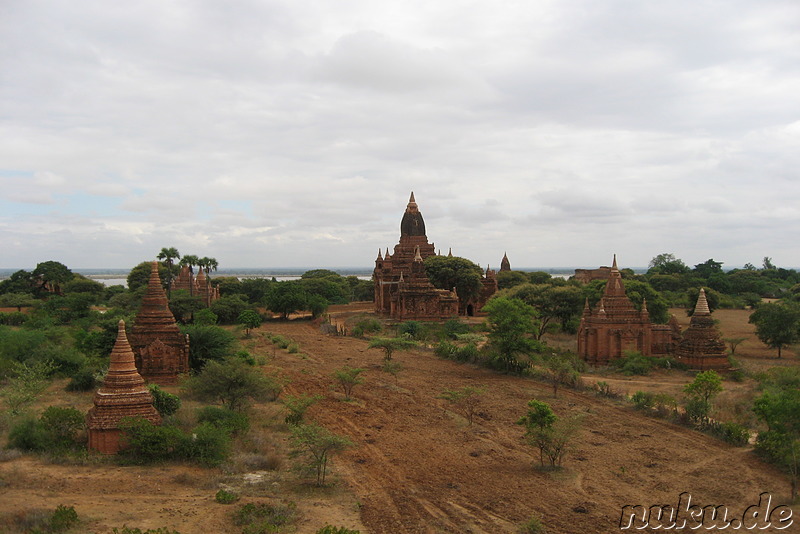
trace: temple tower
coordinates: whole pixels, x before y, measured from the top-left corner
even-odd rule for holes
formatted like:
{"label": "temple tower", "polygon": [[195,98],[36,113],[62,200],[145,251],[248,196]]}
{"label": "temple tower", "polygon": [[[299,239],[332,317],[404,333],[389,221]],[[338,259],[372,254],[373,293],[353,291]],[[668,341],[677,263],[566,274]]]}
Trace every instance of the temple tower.
{"label": "temple tower", "polygon": [[137,368],[145,380],[162,385],[176,384],[180,374],[189,372],[189,338],[181,333],[169,308],[167,298],[160,281],[157,262],[153,262],[147,289],[136,317],[131,335],[131,342]]}
{"label": "temple tower", "polygon": [[124,321],[119,321],[117,339],[110,356],[110,366],[102,387],[97,390],[94,397],[94,405],[87,414],[88,447],[103,454],[116,454],[121,448],[119,423],[123,417],[142,417],[154,424],[161,424],[161,418],[153,405],[153,399],[135,365],[134,355],[126,335]]}
{"label": "temple tower", "polygon": [[506,253],[504,253],[504,255],[501,261],[500,266],[500,272],[510,271],[511,269],[510,262],[508,258]]}
{"label": "temple tower", "polygon": [[711,315],[704,289],[701,288],[693,315],[688,328],[683,334],[683,338],[676,349],[676,359],[693,369],[699,370],[718,369],[728,369],[730,366],[725,345]]}

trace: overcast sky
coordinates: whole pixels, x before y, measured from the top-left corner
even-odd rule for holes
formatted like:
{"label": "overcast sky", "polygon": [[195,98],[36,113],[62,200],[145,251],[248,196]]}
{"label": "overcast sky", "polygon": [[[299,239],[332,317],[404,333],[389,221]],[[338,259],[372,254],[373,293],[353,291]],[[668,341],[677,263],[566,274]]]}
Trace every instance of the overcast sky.
{"label": "overcast sky", "polygon": [[75,268],[125,268],[154,257],[162,247],[174,246],[183,254],[215,257],[222,267],[371,266],[379,249],[397,244],[401,217],[412,189],[426,222],[428,238],[439,248],[495,268],[506,251],[513,267],[607,266],[616,252],[621,267],[645,266],[658,253],[671,252],[691,265],[713,258],[732,268],[770,256],[778,266],[800,267],[800,4],[797,0],[655,1],[590,0],[518,1],[354,0],[218,1],[0,0],[0,268],[29,268],[52,258]]}

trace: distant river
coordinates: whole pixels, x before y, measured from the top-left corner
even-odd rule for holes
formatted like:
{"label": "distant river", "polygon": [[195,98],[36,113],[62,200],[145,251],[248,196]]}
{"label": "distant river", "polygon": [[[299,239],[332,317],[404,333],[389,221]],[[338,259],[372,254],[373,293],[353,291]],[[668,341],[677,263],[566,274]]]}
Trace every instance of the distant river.
{"label": "distant river", "polygon": [[[272,279],[273,277],[278,281],[300,280],[301,275],[271,274],[257,275],[243,274],[245,275],[228,274],[224,274],[225,277],[234,276],[240,279],[250,279],[263,278]],[[86,277],[102,283],[106,286],[120,285],[127,286],[127,277],[121,278],[114,275],[87,274]],[[367,275],[358,273],[357,278],[364,280],[371,280],[371,274]],[[212,278],[216,277],[212,275]]]}

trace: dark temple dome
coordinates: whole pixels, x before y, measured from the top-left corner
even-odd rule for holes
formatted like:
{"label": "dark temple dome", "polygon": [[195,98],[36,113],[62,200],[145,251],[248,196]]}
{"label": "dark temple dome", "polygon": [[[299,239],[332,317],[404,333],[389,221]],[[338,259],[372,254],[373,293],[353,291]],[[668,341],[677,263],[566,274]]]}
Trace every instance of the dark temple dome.
{"label": "dark temple dome", "polygon": [[401,222],[401,236],[425,236],[426,234],[424,221],[422,216],[415,201],[413,192],[412,191],[408,205]]}

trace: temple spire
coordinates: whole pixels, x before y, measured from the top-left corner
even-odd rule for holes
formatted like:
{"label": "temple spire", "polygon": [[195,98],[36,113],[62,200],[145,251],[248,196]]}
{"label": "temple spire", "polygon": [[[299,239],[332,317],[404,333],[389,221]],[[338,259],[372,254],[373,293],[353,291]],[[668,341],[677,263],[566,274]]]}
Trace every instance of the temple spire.
{"label": "temple spire", "polygon": [[383,259],[381,255],[381,250],[379,247],[378,252],[378,254],[376,260],[377,261],[381,261]]}
{"label": "temple spire", "polygon": [[701,288],[696,305],[694,312],[694,316],[701,315],[709,315],[711,314],[704,288]]}
{"label": "temple spire", "polygon": [[616,255],[615,253],[613,256],[613,261],[612,268],[610,269],[618,271]]}
{"label": "temple spire", "polygon": [[415,253],[414,260],[416,262],[422,262],[423,260],[421,256],[420,249],[421,248],[417,245],[414,252]]}

